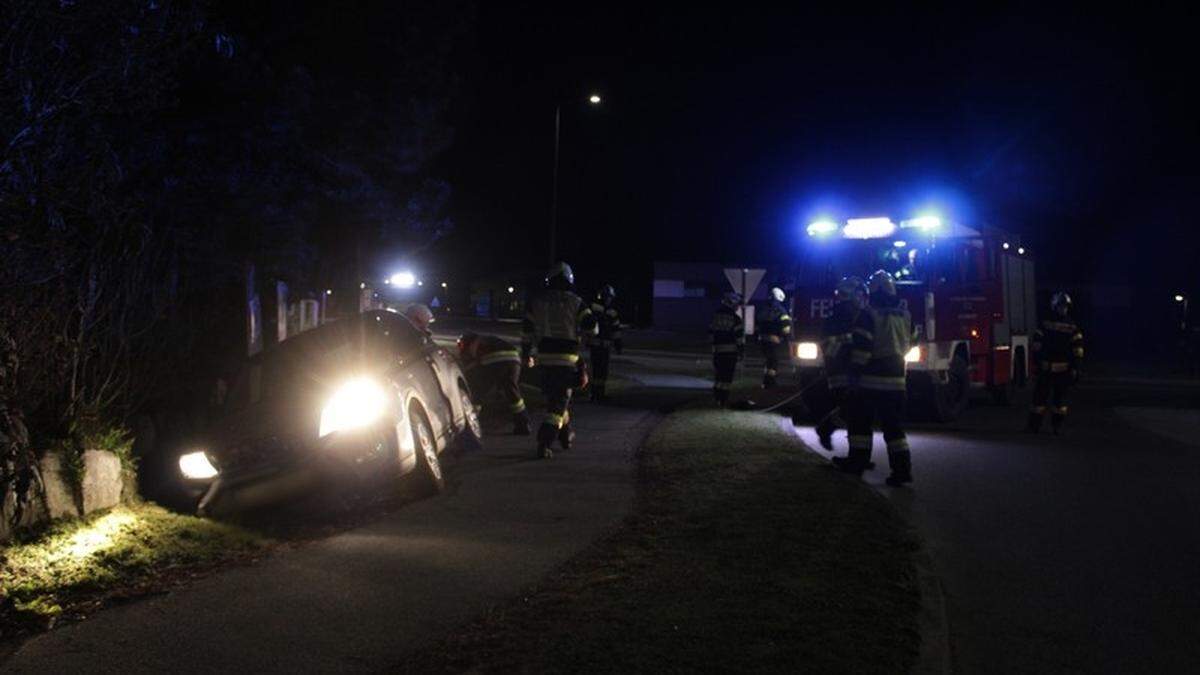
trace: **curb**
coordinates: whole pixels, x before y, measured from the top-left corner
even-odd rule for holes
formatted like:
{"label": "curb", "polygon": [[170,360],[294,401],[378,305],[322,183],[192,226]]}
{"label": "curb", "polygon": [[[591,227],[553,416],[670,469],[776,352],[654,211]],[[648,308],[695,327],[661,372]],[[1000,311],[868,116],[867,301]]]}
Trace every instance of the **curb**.
{"label": "curb", "polygon": [[914,556],[921,598],[921,608],[918,615],[918,623],[920,635],[920,647],[917,662],[911,671],[915,674],[928,675],[949,675],[953,671],[951,657],[949,631],[944,591],[941,578],[934,573],[932,560],[927,552],[923,550]]}

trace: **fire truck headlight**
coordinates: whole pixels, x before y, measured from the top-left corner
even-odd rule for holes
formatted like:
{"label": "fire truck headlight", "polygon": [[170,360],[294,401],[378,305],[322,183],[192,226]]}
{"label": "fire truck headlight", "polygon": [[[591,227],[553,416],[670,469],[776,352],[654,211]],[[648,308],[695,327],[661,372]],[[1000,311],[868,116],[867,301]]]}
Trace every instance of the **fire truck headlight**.
{"label": "fire truck headlight", "polygon": [[814,360],[818,358],[819,354],[819,349],[817,344],[813,342],[798,342],[795,347],[796,358],[803,360]]}
{"label": "fire truck headlight", "polygon": [[917,346],[913,346],[904,356],[904,361],[907,363],[916,363],[921,361],[922,357],[921,347]]}

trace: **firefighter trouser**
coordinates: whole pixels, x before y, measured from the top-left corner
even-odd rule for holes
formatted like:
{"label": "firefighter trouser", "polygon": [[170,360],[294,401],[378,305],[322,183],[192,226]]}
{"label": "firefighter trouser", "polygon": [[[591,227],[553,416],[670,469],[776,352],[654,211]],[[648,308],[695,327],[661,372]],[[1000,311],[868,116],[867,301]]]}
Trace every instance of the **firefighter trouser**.
{"label": "firefighter trouser", "polygon": [[559,430],[570,424],[570,402],[573,389],[579,381],[579,372],[575,366],[539,366],[542,388],[546,401],[546,413],[538,433],[539,444],[548,446],[558,435]]}
{"label": "firefighter trouser", "polygon": [[610,346],[592,345],[590,349],[590,357],[591,375],[590,384],[593,398],[599,398],[604,396],[609,370],[611,350]]}
{"label": "firefighter trouser", "polygon": [[764,373],[762,382],[764,387],[774,387],[776,384],[780,359],[779,355],[784,346],[781,342],[773,342],[769,339],[776,336],[764,336],[764,340],[760,343],[764,361]]}
{"label": "firefighter trouser", "polygon": [[1073,379],[1070,372],[1044,372],[1037,374],[1029,423],[1032,430],[1037,430],[1048,408],[1051,413],[1052,428],[1059,429],[1063,423],[1068,412],[1068,395]]}
{"label": "firefighter trouser", "polygon": [[516,423],[521,423],[528,419],[525,403],[522,396],[519,382],[522,364],[509,361],[477,366],[467,372],[468,384],[476,401],[481,404],[493,391],[498,391],[504,402],[506,411],[511,413]]}
{"label": "firefighter trouser", "polygon": [[846,408],[846,401],[847,391],[845,387],[834,387],[829,387],[831,408],[824,414],[816,426],[817,433],[822,436],[828,436],[841,427],[846,425],[845,418],[847,413]]}
{"label": "firefighter trouser", "polygon": [[864,469],[871,462],[874,422],[878,420],[882,429],[892,475],[911,479],[911,454],[902,421],[906,395],[904,391],[860,389],[846,392],[845,404],[848,426],[849,462],[858,470]]}
{"label": "firefighter trouser", "polygon": [[713,361],[715,375],[714,380],[714,397],[718,405],[723,406],[727,404],[739,357],[737,352],[724,352],[714,354]]}

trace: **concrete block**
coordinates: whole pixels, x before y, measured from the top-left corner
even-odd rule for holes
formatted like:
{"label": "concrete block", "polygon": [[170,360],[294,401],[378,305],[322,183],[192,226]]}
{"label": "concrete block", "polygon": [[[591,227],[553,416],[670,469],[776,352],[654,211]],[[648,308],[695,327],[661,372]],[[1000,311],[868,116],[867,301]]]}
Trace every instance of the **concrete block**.
{"label": "concrete block", "polygon": [[48,515],[51,519],[70,517],[76,517],[80,516],[73,487],[64,475],[61,452],[51,451],[45,454],[40,462],[41,475],[45,490],[44,498]]}
{"label": "concrete block", "polygon": [[83,455],[84,467],[84,474],[81,487],[83,512],[85,515],[97,510],[116,506],[120,503],[123,481],[120,461],[116,455],[108,451],[96,450],[86,450]]}

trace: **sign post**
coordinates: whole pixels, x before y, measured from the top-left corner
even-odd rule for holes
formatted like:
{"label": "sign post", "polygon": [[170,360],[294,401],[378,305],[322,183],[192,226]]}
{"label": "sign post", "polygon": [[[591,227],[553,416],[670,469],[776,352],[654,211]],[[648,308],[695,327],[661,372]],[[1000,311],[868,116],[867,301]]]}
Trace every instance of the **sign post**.
{"label": "sign post", "polygon": [[747,335],[754,335],[754,316],[753,307],[748,302],[766,274],[766,269],[744,268],[725,268],[724,272],[734,291],[742,296],[742,310],[741,314],[744,322],[744,328]]}

